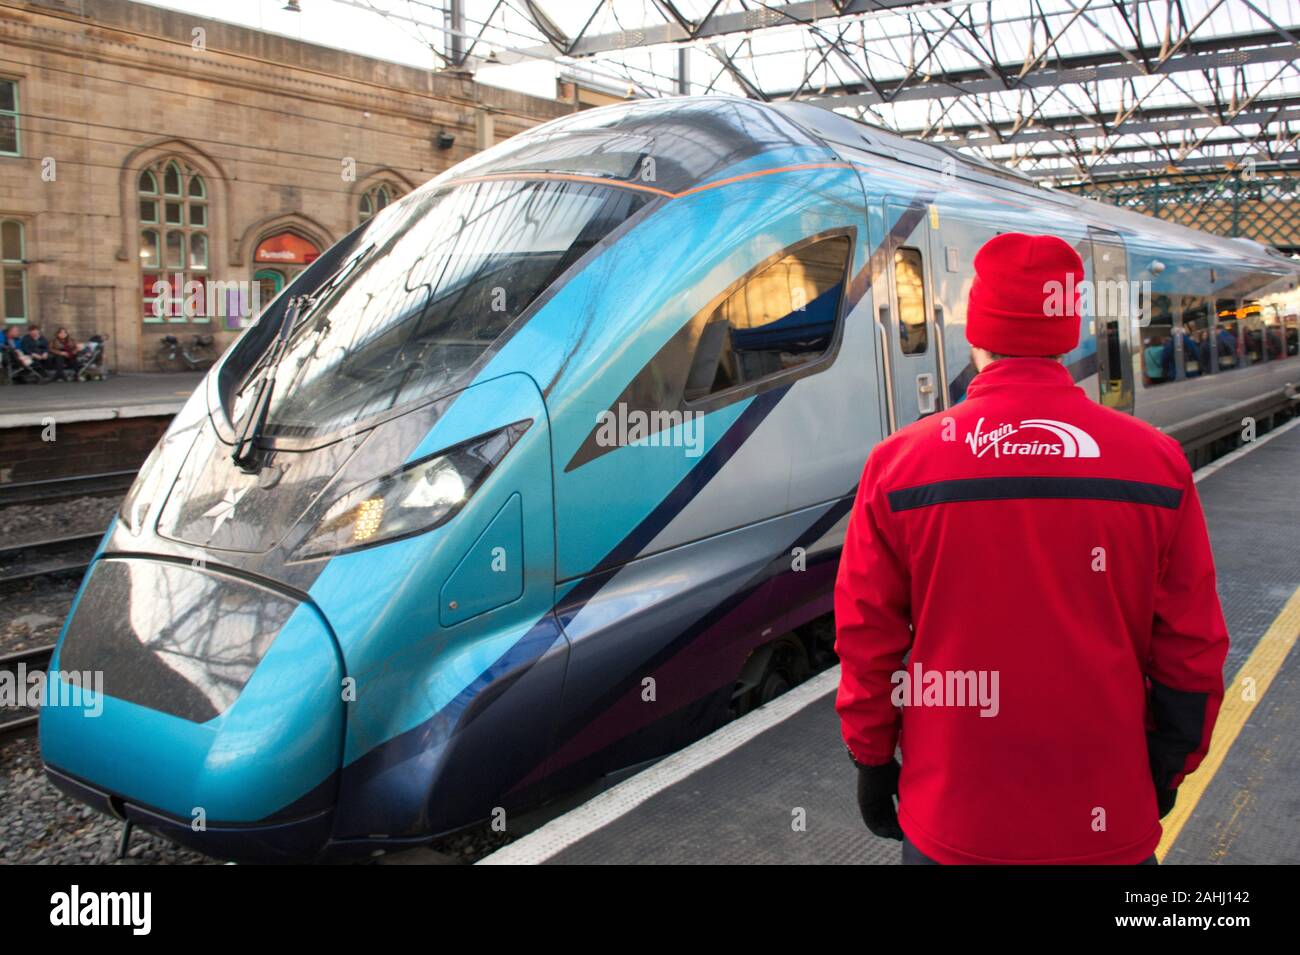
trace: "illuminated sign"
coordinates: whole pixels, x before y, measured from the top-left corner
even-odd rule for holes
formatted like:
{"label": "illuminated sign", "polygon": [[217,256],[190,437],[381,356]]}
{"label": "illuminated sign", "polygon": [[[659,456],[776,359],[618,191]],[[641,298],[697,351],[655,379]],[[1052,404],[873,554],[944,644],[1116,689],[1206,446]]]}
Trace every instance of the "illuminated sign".
{"label": "illuminated sign", "polygon": [[264,239],[256,248],[254,255],[254,262],[294,265],[307,265],[313,263],[321,251],[311,242],[291,232],[283,232]]}

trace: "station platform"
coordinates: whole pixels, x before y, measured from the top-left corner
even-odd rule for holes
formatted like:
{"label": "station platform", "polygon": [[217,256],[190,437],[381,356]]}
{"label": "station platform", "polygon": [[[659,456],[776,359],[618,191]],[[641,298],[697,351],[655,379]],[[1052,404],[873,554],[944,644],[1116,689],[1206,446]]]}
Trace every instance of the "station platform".
{"label": "station platform", "polygon": [[[1176,808],[1163,820],[1165,835],[1156,854],[1164,864],[1300,864],[1300,836],[1295,781],[1300,778],[1300,653],[1294,651],[1300,625],[1300,422],[1296,419],[1195,473],[1215,552],[1219,588],[1232,643],[1225,667],[1227,692],[1209,753],[1200,768],[1180,788]],[[845,754],[833,705],[839,667],[818,675],[756,711],[616,785],[484,858],[479,864],[661,863],[766,864],[898,864],[901,844],[872,836],[861,822],[855,798],[855,772]],[[1241,688],[1246,677],[1254,681],[1255,699],[1247,702]]]}
{"label": "station platform", "polygon": [[0,429],[42,425],[44,418],[53,415],[60,424],[137,417],[150,417],[175,414],[203,378],[204,372],[178,372],[114,375],[103,381],[71,382],[53,382],[37,385],[14,385],[0,388]]}

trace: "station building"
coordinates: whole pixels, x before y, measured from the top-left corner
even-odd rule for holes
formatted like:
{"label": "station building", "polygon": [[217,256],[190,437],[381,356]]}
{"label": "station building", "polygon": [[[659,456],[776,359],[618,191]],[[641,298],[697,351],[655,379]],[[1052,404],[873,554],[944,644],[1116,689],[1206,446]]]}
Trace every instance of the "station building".
{"label": "station building", "polygon": [[116,371],[151,371],[162,336],[213,335],[219,350],[235,338],[252,302],[263,305],[319,253],[390,202],[480,149],[578,107],[577,97],[565,102],[481,85],[464,73],[422,70],[126,0],[7,0],[0,7],[0,227],[5,325],[39,324],[49,337],[62,325],[81,341],[96,333],[108,336],[109,365]]}

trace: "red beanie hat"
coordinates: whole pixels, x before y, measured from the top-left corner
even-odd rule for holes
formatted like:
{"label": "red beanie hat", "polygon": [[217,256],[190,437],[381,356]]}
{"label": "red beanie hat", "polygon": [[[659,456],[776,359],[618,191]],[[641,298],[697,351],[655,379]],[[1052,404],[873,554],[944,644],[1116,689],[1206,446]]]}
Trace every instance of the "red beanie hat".
{"label": "red beanie hat", "polygon": [[973,261],[976,276],[969,293],[966,335],[971,344],[999,354],[1014,356],[1053,356],[1067,353],[1077,345],[1080,331],[1079,291],[1084,277],[1082,260],[1076,251],[1062,239],[1051,235],[1035,236],[1019,233],[1005,233],[992,238],[980,248]]}

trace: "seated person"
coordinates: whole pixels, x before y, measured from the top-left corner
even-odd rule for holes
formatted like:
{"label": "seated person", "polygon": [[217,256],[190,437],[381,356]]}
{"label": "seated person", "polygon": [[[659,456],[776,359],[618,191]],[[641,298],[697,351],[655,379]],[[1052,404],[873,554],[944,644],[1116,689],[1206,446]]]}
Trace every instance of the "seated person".
{"label": "seated person", "polygon": [[58,327],[54,339],[49,346],[53,366],[56,372],[56,380],[64,380],[68,372],[72,373],[72,380],[76,379],[77,359],[79,345],[65,327]]}
{"label": "seated person", "polygon": [[18,327],[12,325],[7,328],[3,338],[3,360],[9,364],[15,372],[24,371],[29,372],[34,375],[37,381],[44,381],[44,376],[36,361],[27,354],[21,347],[23,337]]}
{"label": "seated person", "polygon": [[28,327],[28,333],[23,336],[19,343],[20,350],[31,359],[37,369],[44,373],[48,371],[54,366],[47,339],[41,334],[39,326],[33,324]]}

